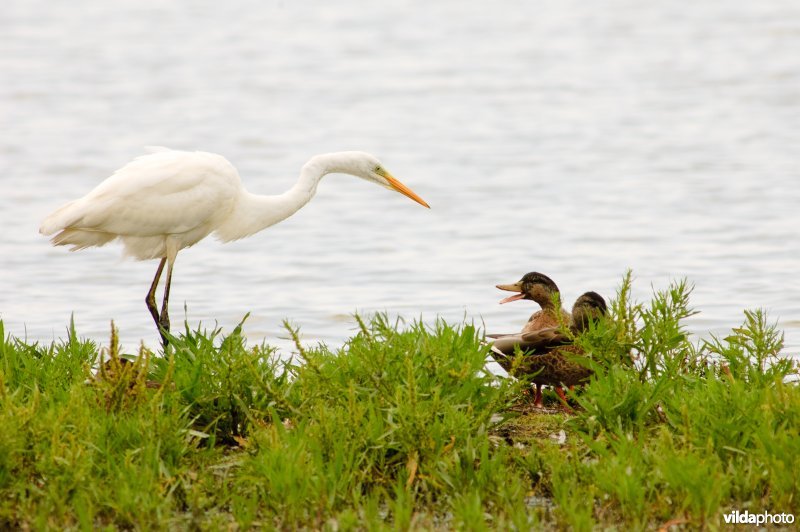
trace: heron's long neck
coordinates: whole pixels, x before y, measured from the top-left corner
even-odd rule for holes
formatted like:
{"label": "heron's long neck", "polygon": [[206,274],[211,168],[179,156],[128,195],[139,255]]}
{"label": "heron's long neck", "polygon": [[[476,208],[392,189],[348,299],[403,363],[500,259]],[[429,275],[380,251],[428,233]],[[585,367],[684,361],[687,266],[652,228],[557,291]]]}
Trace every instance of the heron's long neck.
{"label": "heron's long neck", "polygon": [[279,195],[258,195],[243,190],[233,211],[215,232],[222,241],[237,240],[254,234],[289,217],[309,202],[316,192],[318,183],[326,174],[343,171],[335,154],[315,156],[304,165],[297,181],[289,190]]}

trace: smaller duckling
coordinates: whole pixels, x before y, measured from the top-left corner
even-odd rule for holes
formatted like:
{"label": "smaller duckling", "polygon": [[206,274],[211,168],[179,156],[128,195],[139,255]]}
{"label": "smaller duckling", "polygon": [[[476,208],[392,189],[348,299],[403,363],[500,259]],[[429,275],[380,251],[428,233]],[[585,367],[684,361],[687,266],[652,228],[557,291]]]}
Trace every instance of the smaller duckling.
{"label": "smaller duckling", "polygon": [[[552,327],[530,332],[498,337],[492,344],[492,357],[507,371],[513,375],[532,375],[531,381],[536,385],[535,406],[542,406],[541,385],[554,386],[561,399],[566,402],[561,386],[572,386],[586,382],[592,374],[592,370],[574,360],[575,356],[586,355],[580,346],[572,345],[572,338],[590,326],[590,322],[601,318],[608,312],[605,300],[598,293],[589,291],[583,294],[578,298],[573,306],[571,317],[570,334],[557,327]],[[515,347],[519,347],[525,355],[520,363],[513,367]]]}
{"label": "smaller duckling", "polygon": [[[518,293],[500,300],[500,304],[524,299],[531,300],[539,304],[541,309],[530,316],[529,320],[522,328],[522,333],[531,332],[546,328],[559,326],[570,322],[571,316],[566,310],[560,308],[560,290],[553,280],[544,274],[537,272],[528,272],[517,283],[495,285],[499,289]],[[497,337],[497,335],[489,335],[489,337]]]}

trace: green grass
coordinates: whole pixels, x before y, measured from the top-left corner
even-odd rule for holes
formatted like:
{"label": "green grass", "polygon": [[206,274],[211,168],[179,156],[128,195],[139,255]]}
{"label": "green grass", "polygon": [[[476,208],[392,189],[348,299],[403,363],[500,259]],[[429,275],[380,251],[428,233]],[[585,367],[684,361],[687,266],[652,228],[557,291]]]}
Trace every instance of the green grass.
{"label": "green grass", "polygon": [[723,526],[722,515],[733,509],[800,514],[800,391],[786,379],[796,371],[795,363],[779,357],[783,338],[762,311],[748,311],[729,336],[692,344],[682,322],[695,312],[689,306],[690,286],[678,281],[643,304],[630,302],[630,276],[626,276],[612,305],[612,318],[592,328],[577,340],[591,352],[596,378],[570,395],[575,411],[514,413],[525,384],[489,374],[481,332],[469,325],[390,322],[384,314],[358,320],[360,331],[340,348],[298,346],[292,360],[283,362],[268,344],[247,346],[240,326],[230,333],[184,329],[163,358],[141,348],[135,363],[121,363],[115,333],[107,349],[80,339],[71,326],[64,341],[49,345],[27,344],[0,331],[0,528],[62,528],[213,529],[239,527],[334,529],[528,529],[541,526],[587,530],[598,527],[651,528],[672,521],[690,528]]}

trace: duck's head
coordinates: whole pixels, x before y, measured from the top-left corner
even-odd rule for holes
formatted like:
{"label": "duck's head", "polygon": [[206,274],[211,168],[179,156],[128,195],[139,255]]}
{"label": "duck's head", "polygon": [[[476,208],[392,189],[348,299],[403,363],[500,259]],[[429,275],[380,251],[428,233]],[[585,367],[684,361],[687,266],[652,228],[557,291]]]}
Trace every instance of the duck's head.
{"label": "duck's head", "polygon": [[579,330],[583,330],[589,326],[589,322],[599,319],[607,314],[607,306],[604,298],[595,292],[590,291],[581,295],[574,304],[572,310],[572,318],[574,327]]}
{"label": "duck's head", "polygon": [[505,298],[500,301],[501,304],[523,299],[533,300],[544,307],[552,304],[554,295],[559,294],[559,289],[552,279],[542,273],[536,272],[531,272],[524,275],[520,281],[512,284],[506,284],[496,285],[497,288],[502,290],[516,292],[514,295]]}

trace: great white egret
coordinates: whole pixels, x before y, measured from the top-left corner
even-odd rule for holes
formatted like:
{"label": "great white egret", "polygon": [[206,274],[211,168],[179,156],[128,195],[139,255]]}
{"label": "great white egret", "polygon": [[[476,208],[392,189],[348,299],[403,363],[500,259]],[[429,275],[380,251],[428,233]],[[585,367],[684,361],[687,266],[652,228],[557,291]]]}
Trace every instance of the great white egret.
{"label": "great white egret", "polygon": [[[303,166],[297,181],[288,191],[278,195],[256,195],[245,190],[234,166],[222,156],[206,152],[191,152],[156,148],[153,152],[135,159],[117,171],[86,195],[61,207],[44,219],[39,230],[44,235],[55,235],[51,241],[54,245],[69,245],[72,251],[106,244],[119,238],[127,255],[139,260],[161,259],[146,298],[146,303],[166,347],[169,328],[168,303],[171,279],[177,254],[180,250],[193,245],[212,233],[223,243],[244,238],[286,219],[311,200],[322,177],[331,173],[349,174],[399,192],[429,209],[428,204],[389,173],[376,157],[364,152],[348,151],[314,156]],[[156,308],[155,292],[166,263],[167,269],[161,312]]]}

